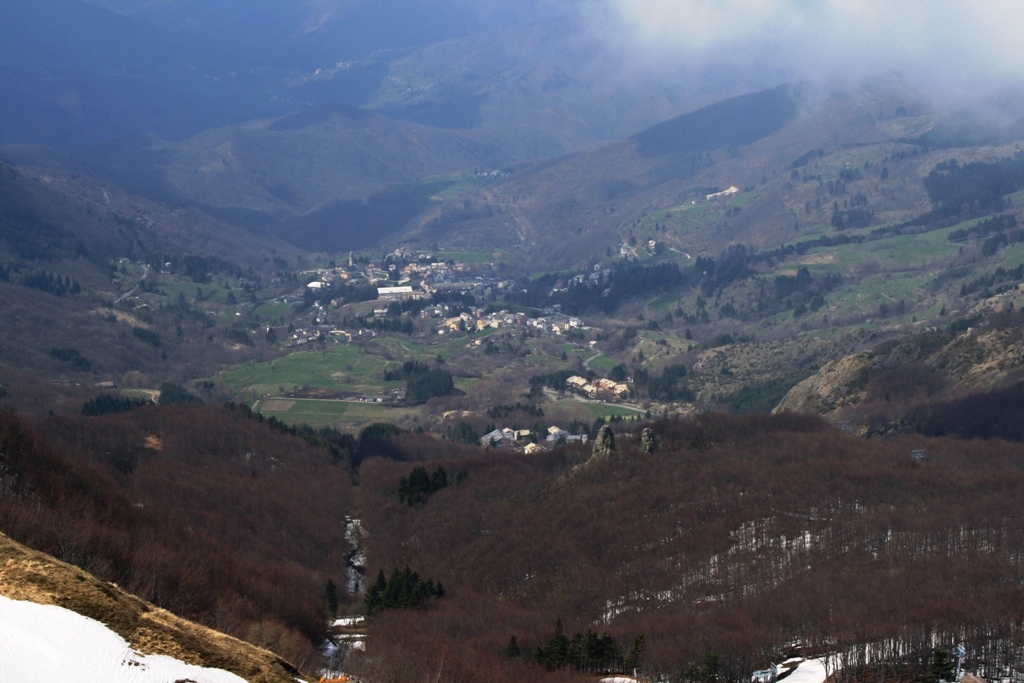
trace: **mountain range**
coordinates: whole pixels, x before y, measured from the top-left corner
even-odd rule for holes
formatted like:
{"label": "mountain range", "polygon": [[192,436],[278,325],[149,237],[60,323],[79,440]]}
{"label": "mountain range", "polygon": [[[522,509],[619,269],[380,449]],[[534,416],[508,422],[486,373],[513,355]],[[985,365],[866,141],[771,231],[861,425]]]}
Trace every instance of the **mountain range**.
{"label": "mountain range", "polygon": [[[1024,127],[1015,95],[942,106],[910,75],[891,73],[842,82],[802,79],[771,63],[727,58],[637,62],[626,44],[595,31],[596,16],[632,4],[409,0],[10,0],[0,5],[0,558],[0,593],[61,605],[102,620],[140,651],[170,653],[258,680],[329,678],[346,670],[368,681],[582,681],[613,672],[682,683],[738,682],[773,661],[813,658],[845,683],[948,680],[945,644],[968,642],[970,668],[992,677],[1020,669],[1021,525],[1017,523],[1024,391]],[[275,652],[272,656],[172,619],[152,625],[163,608]]]}

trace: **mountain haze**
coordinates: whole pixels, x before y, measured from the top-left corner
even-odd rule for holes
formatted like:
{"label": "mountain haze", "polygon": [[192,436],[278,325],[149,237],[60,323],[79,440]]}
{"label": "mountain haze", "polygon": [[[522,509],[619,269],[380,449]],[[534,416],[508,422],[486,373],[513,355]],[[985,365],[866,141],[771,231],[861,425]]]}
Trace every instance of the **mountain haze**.
{"label": "mountain haze", "polygon": [[[916,126],[931,125],[919,117],[884,123],[877,120],[878,110],[905,108],[899,90],[887,87],[850,96],[839,94],[820,102],[809,88],[780,87],[727,100],[662,123],[623,141],[523,170],[479,193],[460,198],[462,208],[452,203],[435,209],[411,235],[426,240],[445,234],[462,243],[475,245],[494,240],[547,260],[552,265],[568,262],[569,254],[594,260],[626,240],[640,218],[655,211],[669,211],[684,217],[687,209],[700,217],[678,234],[680,248],[697,253],[716,253],[734,240],[764,247],[795,237],[791,227],[803,217],[781,200],[793,164],[801,155],[819,148],[839,151],[869,144],[883,150]],[[740,212],[711,219],[705,213],[724,214],[729,203],[706,206],[705,195],[732,187],[742,189],[749,202]],[[907,217],[921,206],[905,196]],[[491,216],[478,218],[484,208]]]}

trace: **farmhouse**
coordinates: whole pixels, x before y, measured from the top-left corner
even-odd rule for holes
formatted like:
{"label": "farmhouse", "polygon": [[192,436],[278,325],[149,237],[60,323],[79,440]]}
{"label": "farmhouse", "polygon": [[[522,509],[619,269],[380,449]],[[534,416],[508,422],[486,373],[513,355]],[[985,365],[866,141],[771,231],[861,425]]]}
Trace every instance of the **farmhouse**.
{"label": "farmhouse", "polygon": [[587,380],[580,376],[572,376],[566,379],[566,383],[569,388],[582,391],[586,391],[589,384]]}

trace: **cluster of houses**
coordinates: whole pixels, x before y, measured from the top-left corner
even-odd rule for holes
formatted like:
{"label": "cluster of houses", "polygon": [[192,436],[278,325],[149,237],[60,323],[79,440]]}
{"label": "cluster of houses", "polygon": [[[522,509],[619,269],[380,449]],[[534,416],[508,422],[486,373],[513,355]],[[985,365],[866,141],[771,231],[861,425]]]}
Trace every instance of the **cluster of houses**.
{"label": "cluster of houses", "polygon": [[415,262],[407,264],[402,270],[402,274],[407,277],[418,277],[425,282],[444,282],[455,278],[460,274],[468,271],[468,265],[456,262],[433,261],[428,263]]}
{"label": "cluster of houses", "polygon": [[566,386],[568,390],[585,395],[591,398],[607,397],[622,398],[626,397],[629,392],[628,384],[615,382],[611,380],[603,378],[588,380],[580,376],[571,376],[566,381]]}
{"label": "cluster of houses", "polygon": [[587,284],[588,283],[600,283],[607,275],[610,271],[609,266],[599,263],[594,266],[593,272],[577,274],[567,280],[560,279],[555,282],[552,289],[552,294],[560,292],[568,291],[570,286]]}
{"label": "cluster of houses", "polygon": [[[450,261],[432,260],[430,256],[416,258],[406,250],[400,250],[386,256],[380,266],[372,263],[355,265],[350,254],[349,265],[304,271],[302,275],[313,276],[307,287],[314,290],[322,290],[341,280],[363,278],[377,288],[377,299],[380,303],[373,313],[379,316],[387,315],[389,303],[425,298],[436,292],[452,291],[472,294],[479,301],[493,300],[499,293],[519,286],[515,280],[497,278],[490,275],[473,275],[466,264]],[[439,319],[434,331],[440,335],[462,332],[479,332],[489,329],[516,328],[527,329],[538,336],[561,335],[586,328],[581,318],[562,314],[558,308],[546,309],[541,317],[533,317],[521,312],[489,312],[483,307],[437,304],[425,306],[420,313],[421,317]],[[320,334],[333,334],[340,342],[350,335],[334,329],[324,329],[321,319],[326,317],[319,303],[314,303],[314,319],[310,330],[294,334],[290,344],[299,345],[319,339]],[[598,263],[591,272],[578,274],[569,280],[556,282],[554,290],[591,281],[598,282],[607,274],[607,266]],[[614,389],[599,387],[591,395],[601,392],[616,393]],[[339,306],[341,301],[331,301],[332,306]],[[395,281],[396,272],[401,278]]]}
{"label": "cluster of houses", "polygon": [[[556,313],[534,318],[522,312],[510,312],[506,310],[488,313],[482,308],[473,308],[456,316],[444,318],[437,330],[439,335],[457,331],[482,331],[489,328],[494,329],[524,327],[543,334],[563,335],[573,330],[586,328],[581,318]],[[432,316],[435,310],[426,308],[423,315]],[[440,306],[437,310],[443,310]]]}
{"label": "cluster of houses", "polygon": [[[351,281],[364,278],[371,285],[378,285],[378,299],[382,301],[398,301],[429,296],[435,292],[444,291],[468,292],[482,298],[490,298],[497,292],[514,288],[518,283],[514,280],[469,274],[470,267],[464,263],[438,261],[434,262],[417,261],[400,268],[397,263],[389,263],[379,267],[373,262],[360,268],[353,265],[307,270],[299,274],[307,277],[314,276],[305,287],[312,290],[323,290],[340,281]],[[387,258],[400,258],[393,253]],[[407,257],[403,252],[401,258]]]}
{"label": "cluster of houses", "polygon": [[519,449],[528,454],[556,445],[570,443],[587,443],[589,435],[585,434],[574,435],[557,426],[550,426],[547,431],[543,444],[533,441],[534,435],[531,430],[515,430],[508,428],[496,429],[480,438],[481,445],[485,447],[499,447]]}

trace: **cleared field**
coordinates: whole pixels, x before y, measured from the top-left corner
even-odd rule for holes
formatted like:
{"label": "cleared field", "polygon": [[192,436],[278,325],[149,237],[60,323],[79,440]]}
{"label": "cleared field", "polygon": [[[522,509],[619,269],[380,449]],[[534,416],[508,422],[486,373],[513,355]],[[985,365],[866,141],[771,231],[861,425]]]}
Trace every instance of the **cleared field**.
{"label": "cleared field", "polygon": [[645,410],[627,407],[614,404],[607,404],[587,402],[571,399],[559,400],[556,404],[557,411],[568,414],[577,419],[591,421],[599,417],[607,419],[614,417],[619,417],[631,419],[644,416]]}
{"label": "cleared field", "polygon": [[260,403],[260,408],[263,412],[286,413],[294,407],[296,401],[289,399],[268,399]]}
{"label": "cleared field", "polygon": [[618,364],[618,361],[614,358],[602,355],[589,361],[588,366],[592,369],[606,373]]}
{"label": "cleared field", "polygon": [[358,426],[374,422],[396,422],[418,416],[418,408],[395,408],[377,404],[335,400],[309,399],[284,399],[272,398],[257,402],[256,410],[267,416],[273,416],[289,424],[308,424],[315,427],[334,426]]}
{"label": "cleared field", "polygon": [[439,260],[453,260],[459,262],[470,264],[477,264],[488,263],[494,260],[494,256],[489,252],[446,252],[440,251],[438,252],[433,252],[434,256]]}
{"label": "cleared field", "polygon": [[365,391],[391,389],[403,386],[402,382],[385,382],[382,377],[385,370],[401,364],[408,356],[398,360],[369,352],[366,347],[348,346],[329,346],[323,351],[302,351],[271,361],[235,367],[223,373],[220,380],[236,392],[253,392],[260,396],[297,388],[320,389],[361,393]]}
{"label": "cleared field", "polygon": [[272,320],[276,318],[286,316],[291,310],[293,305],[279,302],[269,302],[258,305],[252,312],[254,315],[258,315],[261,319],[268,319]]}

